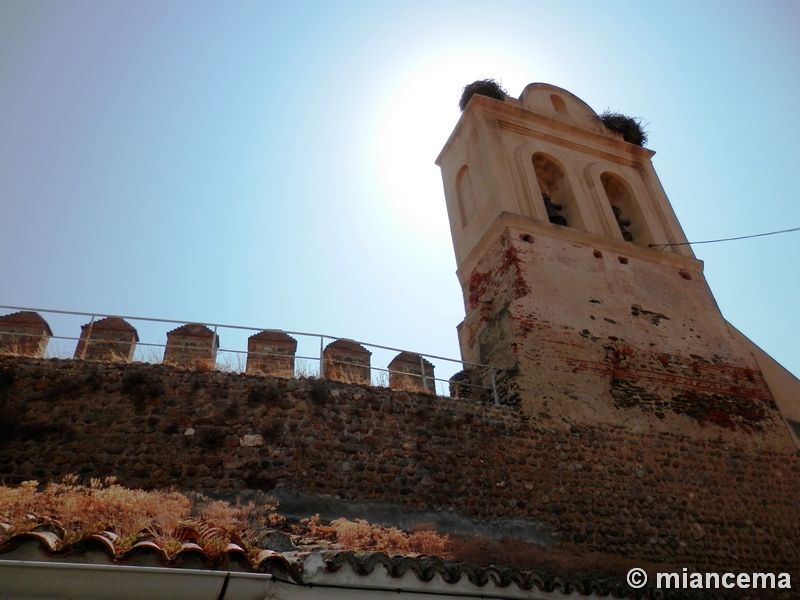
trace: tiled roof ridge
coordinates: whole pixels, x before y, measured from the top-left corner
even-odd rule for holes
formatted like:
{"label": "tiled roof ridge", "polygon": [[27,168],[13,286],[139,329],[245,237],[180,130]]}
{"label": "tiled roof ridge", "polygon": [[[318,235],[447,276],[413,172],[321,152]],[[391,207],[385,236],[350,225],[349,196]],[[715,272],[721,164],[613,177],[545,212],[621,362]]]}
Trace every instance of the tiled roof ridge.
{"label": "tiled roof ridge", "polygon": [[411,557],[400,555],[390,556],[380,552],[363,554],[351,551],[325,552],[325,561],[328,572],[336,572],[347,564],[353,572],[361,576],[370,575],[378,565],[383,566],[392,578],[400,578],[410,571],[421,581],[429,582],[438,574],[447,584],[457,584],[464,576],[476,587],[484,587],[490,583],[502,588],[515,584],[522,590],[529,591],[535,588],[541,591],[550,593],[557,591],[568,594],[575,592],[585,595],[596,593],[600,595],[610,594],[617,598],[631,597],[638,598],[642,596],[626,595],[631,593],[619,579],[577,575],[568,577],[563,577],[549,573],[542,573],[532,570],[522,570],[510,567],[480,566],[455,560],[446,560],[438,557],[426,556]]}
{"label": "tiled roof ridge", "polygon": [[632,591],[621,578],[586,575],[575,575],[564,577],[551,573],[490,565],[483,566],[431,556],[388,555],[382,552],[361,552],[323,549],[284,553],[263,549],[254,557],[238,544],[230,542],[220,556],[213,557],[194,541],[182,542],[179,549],[170,553],[153,539],[139,541],[122,553],[117,552],[114,543],[117,537],[113,532],[105,531],[88,535],[63,547],[58,547],[59,536],[53,532],[40,530],[16,534],[0,542],[0,557],[27,543],[37,543],[40,549],[51,559],[66,558],[98,550],[115,563],[128,563],[138,556],[150,555],[163,565],[178,568],[192,555],[199,556],[212,570],[228,568],[231,561],[240,563],[255,572],[278,573],[287,575],[297,584],[311,584],[303,567],[304,558],[318,553],[324,561],[324,572],[331,574],[339,571],[346,565],[358,576],[370,576],[378,566],[382,566],[389,577],[397,580],[410,572],[421,582],[431,582],[437,574],[445,583],[456,584],[464,578],[477,587],[482,588],[491,583],[500,588],[506,588],[514,584],[521,590],[551,593],[608,596],[619,598],[647,599],[666,598],[673,600],[704,600],[712,597],[699,590],[672,590],[665,596],[658,590],[647,587]]}

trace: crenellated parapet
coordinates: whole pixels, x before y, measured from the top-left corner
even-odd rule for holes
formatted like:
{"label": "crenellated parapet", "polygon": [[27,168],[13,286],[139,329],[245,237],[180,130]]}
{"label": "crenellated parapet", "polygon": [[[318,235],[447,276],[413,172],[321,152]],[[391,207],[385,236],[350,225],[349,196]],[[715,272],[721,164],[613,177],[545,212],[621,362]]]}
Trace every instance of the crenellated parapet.
{"label": "crenellated parapet", "polygon": [[[59,340],[78,340],[73,355],[73,359],[134,363],[138,345],[163,348],[163,363],[172,365],[205,370],[241,370],[248,374],[288,378],[308,374],[302,361],[319,361],[319,378],[372,386],[374,370],[377,382],[388,382],[390,389],[436,393],[436,383],[433,364],[415,352],[400,351],[385,368],[371,365],[372,354],[364,345],[349,339],[334,339],[316,356],[297,356],[298,340],[282,330],[261,330],[247,338],[247,352],[221,348],[217,327],[198,323],[185,324],[166,332],[166,343],[140,343],[139,331],[123,317],[108,316],[98,319],[94,317],[81,326],[80,337],[56,336]],[[22,311],[0,317],[0,354],[40,358],[44,356],[53,333],[49,324],[37,311]],[[218,352],[246,355],[246,362],[238,368],[218,359]],[[159,362],[157,351],[149,354],[146,362]],[[51,351],[51,356],[64,356],[63,348]],[[312,334],[296,334],[324,339],[328,337]],[[296,362],[299,357],[301,361],[298,375]]]}

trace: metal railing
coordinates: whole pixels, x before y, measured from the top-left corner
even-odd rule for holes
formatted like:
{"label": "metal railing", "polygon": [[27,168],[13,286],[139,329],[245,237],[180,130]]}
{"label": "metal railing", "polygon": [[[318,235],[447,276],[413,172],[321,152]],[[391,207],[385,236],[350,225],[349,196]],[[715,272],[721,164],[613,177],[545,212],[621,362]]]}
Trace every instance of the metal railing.
{"label": "metal railing", "polygon": [[[87,348],[91,339],[93,327],[97,318],[119,318],[129,322],[153,324],[185,325],[190,323],[202,325],[213,330],[211,354],[216,369],[234,372],[245,372],[247,368],[241,357],[269,357],[275,360],[292,361],[292,375],[296,377],[307,376],[324,377],[323,365],[339,364],[344,367],[370,369],[370,385],[389,387],[389,377],[393,374],[401,377],[420,380],[422,389],[449,397],[449,391],[440,394],[437,384],[446,390],[451,380],[426,374],[434,370],[425,366],[426,361],[439,361],[465,369],[487,370],[490,385],[486,386],[471,382],[458,382],[458,386],[491,392],[494,403],[499,404],[496,373],[505,370],[491,365],[469,362],[442,356],[411,351],[390,346],[359,341],[333,335],[218,323],[75,311],[6,305],[0,305],[0,309],[11,311],[24,311],[72,317],[89,317],[86,334],[78,337],[66,335],[51,335],[49,340],[73,341],[78,344],[71,352],[66,348],[52,348],[48,345],[46,357],[71,358],[76,349],[82,347]],[[219,330],[245,333],[266,331],[296,336],[302,340],[319,340],[319,354],[286,354],[217,347]],[[346,340],[374,350],[412,354],[420,357],[420,373],[393,370],[383,366],[359,365],[344,361],[339,361],[323,356],[326,341]],[[163,361],[163,354],[159,357],[159,349],[166,349],[168,344],[151,341],[137,341],[134,361],[154,363]],[[222,362],[218,360],[219,353],[237,359]],[[307,364],[317,364],[317,369],[309,369]],[[149,355],[143,352],[143,348],[151,349]],[[306,343],[304,347],[308,349],[310,345]],[[141,334],[137,327],[137,336]]]}

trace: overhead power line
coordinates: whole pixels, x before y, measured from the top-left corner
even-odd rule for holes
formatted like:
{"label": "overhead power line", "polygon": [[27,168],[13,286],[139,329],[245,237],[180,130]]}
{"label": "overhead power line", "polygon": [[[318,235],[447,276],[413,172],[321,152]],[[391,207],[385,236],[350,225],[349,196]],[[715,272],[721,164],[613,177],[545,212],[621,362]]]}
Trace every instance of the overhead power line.
{"label": "overhead power line", "polygon": [[678,243],[656,244],[649,244],[649,247],[658,247],[661,249],[671,246],[691,245],[713,243],[739,240],[753,238],[800,231],[800,227],[796,227],[794,228],[758,234],[728,238],[691,242]]}

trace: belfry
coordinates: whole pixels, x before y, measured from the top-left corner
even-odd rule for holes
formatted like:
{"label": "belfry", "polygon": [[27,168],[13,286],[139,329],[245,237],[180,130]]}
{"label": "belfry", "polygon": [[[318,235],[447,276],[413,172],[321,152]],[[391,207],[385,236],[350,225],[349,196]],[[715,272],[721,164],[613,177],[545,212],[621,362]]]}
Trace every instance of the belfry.
{"label": "belfry", "polygon": [[610,129],[586,103],[567,91],[544,83],[529,84],[518,99],[473,95],[437,160],[441,170],[466,315],[458,330],[463,360],[506,369],[504,399],[539,419],[559,423],[623,425],[638,430],[670,431],[699,436],[715,435],[721,429],[761,432],[789,444],[787,429],[800,448],[800,382],[733,327],[723,317],[656,174],[652,164],[653,151],[627,141]]}

